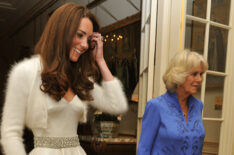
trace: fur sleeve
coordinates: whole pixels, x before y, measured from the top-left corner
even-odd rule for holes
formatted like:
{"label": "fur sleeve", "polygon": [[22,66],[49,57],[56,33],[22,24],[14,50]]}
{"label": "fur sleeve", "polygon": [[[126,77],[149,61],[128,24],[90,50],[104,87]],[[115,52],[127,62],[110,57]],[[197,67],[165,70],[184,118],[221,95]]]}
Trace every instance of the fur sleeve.
{"label": "fur sleeve", "polygon": [[15,65],[10,72],[8,79],[8,81],[6,91],[5,101],[3,109],[3,113],[1,127],[1,143],[3,147],[4,154],[9,155],[26,155],[25,148],[24,150],[23,138],[22,138],[25,122],[26,104],[28,96],[28,85],[29,79],[27,78],[29,73],[27,71],[27,67],[24,63],[20,63],[16,65]]}
{"label": "fur sleeve", "polygon": [[95,100],[91,102],[91,105],[100,110],[111,114],[118,114],[126,112],[128,108],[127,100],[122,87],[121,82],[117,79],[115,78],[114,80],[110,81],[103,81],[101,86],[95,83],[94,88],[92,91],[92,95],[94,99]]}

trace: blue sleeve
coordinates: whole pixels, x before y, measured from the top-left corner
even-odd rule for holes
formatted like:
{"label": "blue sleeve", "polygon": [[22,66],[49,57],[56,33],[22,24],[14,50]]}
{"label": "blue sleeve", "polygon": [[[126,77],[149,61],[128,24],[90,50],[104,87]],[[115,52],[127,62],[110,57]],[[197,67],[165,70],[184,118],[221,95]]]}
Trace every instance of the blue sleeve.
{"label": "blue sleeve", "polygon": [[138,147],[137,154],[138,155],[150,155],[155,139],[156,136],[159,128],[160,122],[160,118],[159,109],[156,103],[151,101],[153,100],[151,100],[147,102],[145,110],[143,117],[142,123],[142,127],[141,134]]}

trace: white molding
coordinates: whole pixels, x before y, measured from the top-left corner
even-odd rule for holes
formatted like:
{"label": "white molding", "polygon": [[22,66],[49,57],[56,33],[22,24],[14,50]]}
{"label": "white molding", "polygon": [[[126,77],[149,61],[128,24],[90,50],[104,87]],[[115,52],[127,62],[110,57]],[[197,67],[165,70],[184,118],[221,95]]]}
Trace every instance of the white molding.
{"label": "white molding", "polygon": [[189,15],[186,15],[186,18],[191,20],[206,24],[206,23],[210,23],[210,25],[219,27],[220,28],[227,29],[231,29],[231,26],[225,25],[226,24],[221,24],[216,22],[210,21],[207,19],[197,17]]}
{"label": "white molding", "polygon": [[[139,140],[141,131],[142,123],[142,118],[144,113],[145,107],[147,101],[152,98],[153,88],[154,63],[155,51],[156,28],[157,18],[157,0],[147,0],[142,2],[143,4],[142,15],[141,36],[141,44],[140,63],[139,84],[139,92],[138,111],[137,132],[137,143]],[[138,142],[137,145],[138,147]]]}
{"label": "white molding", "polygon": [[[231,84],[231,89],[229,90],[231,94],[232,98],[229,99],[230,103],[232,103],[230,109],[230,113],[233,115],[228,119],[233,120],[234,116],[234,103],[233,105],[234,97],[233,93],[234,91],[234,83],[233,79],[234,75],[234,69],[233,71],[234,65],[234,60],[233,62],[234,57],[234,53],[232,52],[231,51],[232,56],[231,54],[230,59],[232,64],[230,64],[230,76],[233,78],[230,78],[231,83],[230,86]],[[232,121],[230,126],[232,130],[231,131],[230,139],[231,139],[230,145],[231,151],[230,149],[230,154],[234,155],[234,121]],[[231,1],[231,6],[230,21],[229,25],[234,28],[234,14],[233,16],[234,10],[234,0]],[[232,34],[231,36],[233,41],[234,37],[234,31],[232,28]],[[230,49],[233,51],[234,47],[234,44],[230,44],[232,45]]]}
{"label": "white molding", "polygon": [[[177,1],[173,1],[175,0],[171,1],[171,8],[170,27],[169,31],[170,35],[169,42],[169,56],[168,60],[172,59],[172,58],[180,49],[180,37],[181,39],[180,33],[180,29],[183,28],[184,25],[182,19],[181,21],[181,16],[183,12],[182,9],[182,5],[181,7],[182,2],[181,0]],[[174,31],[177,30],[179,31]]]}
{"label": "white molding", "polygon": [[202,120],[205,121],[210,121],[223,122],[224,119],[222,118],[213,118],[203,117]]}
{"label": "white molding", "polygon": [[155,52],[156,34],[156,30],[157,8],[157,0],[152,0],[151,3],[151,7],[150,24],[150,28],[149,45],[149,49],[148,68],[148,81],[147,96],[147,100],[151,99],[153,94],[153,86],[154,66],[154,62]]}
{"label": "white molding", "polygon": [[230,22],[229,26],[231,27],[228,38],[229,43],[227,48],[226,71],[227,75],[225,83],[224,101],[222,102],[227,104],[223,105],[223,115],[224,121],[221,126],[219,153],[219,155],[233,155],[234,153],[234,120],[233,122],[234,114],[234,103],[233,105],[234,97],[233,93],[234,91],[234,81],[233,83],[234,72],[233,67],[234,69],[234,60],[233,62],[234,56],[234,52],[233,54],[234,46],[233,42],[234,36],[234,18],[233,14],[234,10],[234,0],[232,0],[230,10],[232,11],[230,14]]}
{"label": "white molding", "polygon": [[163,82],[162,77],[165,71],[168,64],[169,52],[170,31],[171,9],[171,1],[169,0],[158,0],[158,10],[157,27],[156,46],[155,64],[154,83],[154,87],[153,98],[162,94],[166,92],[165,86]]}
{"label": "white molding", "polygon": [[223,76],[227,76],[227,73],[226,73],[215,71],[208,70],[206,73],[209,75]]}

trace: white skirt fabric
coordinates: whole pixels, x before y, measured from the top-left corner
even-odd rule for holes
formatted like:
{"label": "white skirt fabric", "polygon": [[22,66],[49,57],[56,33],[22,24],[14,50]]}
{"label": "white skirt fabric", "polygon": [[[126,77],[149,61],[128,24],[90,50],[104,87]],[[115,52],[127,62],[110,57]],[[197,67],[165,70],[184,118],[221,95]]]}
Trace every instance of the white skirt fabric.
{"label": "white skirt fabric", "polygon": [[38,147],[33,149],[29,154],[30,155],[86,155],[86,154],[82,147],[80,146],[76,146],[78,147],[68,148],[57,149],[47,148],[42,148]]}

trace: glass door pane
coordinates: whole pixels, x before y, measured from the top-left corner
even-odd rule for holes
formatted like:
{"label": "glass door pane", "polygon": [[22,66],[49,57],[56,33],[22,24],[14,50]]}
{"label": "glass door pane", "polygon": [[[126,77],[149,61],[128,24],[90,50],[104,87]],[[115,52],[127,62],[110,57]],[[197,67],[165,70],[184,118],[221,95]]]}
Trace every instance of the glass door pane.
{"label": "glass door pane", "polygon": [[207,0],[188,0],[187,3],[187,14],[190,15],[197,17],[204,18],[206,18],[207,2]]}
{"label": "glass door pane", "polygon": [[204,48],[205,32],[205,26],[207,26],[203,23],[198,22],[187,19],[186,22],[185,40],[185,48],[190,50],[195,51],[201,54],[203,54]]}
{"label": "glass door pane", "polygon": [[227,49],[228,31],[229,30],[221,28],[214,26],[210,26],[209,40],[208,53],[208,58],[209,70],[217,71],[221,72],[225,72],[226,54]]}
{"label": "glass door pane", "polygon": [[204,102],[203,117],[210,118],[221,118],[222,116],[223,97],[224,83],[224,79],[225,77],[216,76],[212,75],[207,75],[206,84],[205,98]]}
{"label": "glass door pane", "polygon": [[229,21],[230,7],[230,2],[231,4],[230,0],[211,0],[211,17],[210,15],[211,21],[212,21],[227,25],[229,25]]}
{"label": "glass door pane", "polygon": [[201,88],[200,88],[195,96],[203,101],[204,105],[203,110],[203,117],[206,134],[203,152],[203,155],[218,154],[219,143],[220,139],[220,130],[223,120],[223,116],[222,112],[223,106],[227,104],[223,103],[224,89],[224,84],[226,76],[226,65],[228,42],[228,36],[230,28],[229,23],[231,0],[187,0],[186,12],[186,16],[184,44],[184,48],[193,51],[195,51],[205,56],[208,62],[209,68]]}

